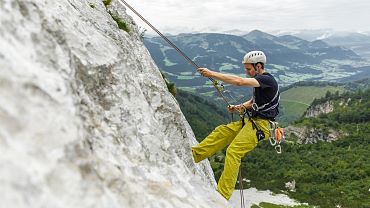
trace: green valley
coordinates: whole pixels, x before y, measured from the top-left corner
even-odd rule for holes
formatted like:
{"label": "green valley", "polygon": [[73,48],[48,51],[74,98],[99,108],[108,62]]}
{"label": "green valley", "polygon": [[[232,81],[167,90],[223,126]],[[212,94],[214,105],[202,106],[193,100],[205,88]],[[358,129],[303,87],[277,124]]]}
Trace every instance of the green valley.
{"label": "green valley", "polygon": [[280,117],[279,115],[278,120],[281,124],[286,125],[291,122],[300,118],[306,110],[311,104],[314,100],[325,96],[327,92],[335,93],[336,92],[341,93],[345,91],[344,85],[336,85],[338,86],[328,85],[331,83],[319,83],[321,82],[310,83],[310,86],[303,82],[304,83],[299,83],[281,92],[280,108],[281,110]]}

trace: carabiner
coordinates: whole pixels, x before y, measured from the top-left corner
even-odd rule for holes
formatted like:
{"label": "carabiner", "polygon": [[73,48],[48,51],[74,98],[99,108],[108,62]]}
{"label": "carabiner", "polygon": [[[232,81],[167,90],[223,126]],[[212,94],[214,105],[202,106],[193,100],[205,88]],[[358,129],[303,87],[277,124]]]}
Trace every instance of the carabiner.
{"label": "carabiner", "polygon": [[252,109],[255,111],[258,111],[259,109],[258,105],[254,102],[252,105]]}
{"label": "carabiner", "polygon": [[275,146],[277,142],[275,137],[271,137],[270,135],[269,140],[271,145],[274,146]]}
{"label": "carabiner", "polygon": [[280,145],[277,145],[276,144],[275,149],[279,155],[280,154],[282,153],[281,146]]}
{"label": "carabiner", "polygon": [[270,131],[275,131],[275,130],[277,127],[278,123],[273,121],[269,121]]}

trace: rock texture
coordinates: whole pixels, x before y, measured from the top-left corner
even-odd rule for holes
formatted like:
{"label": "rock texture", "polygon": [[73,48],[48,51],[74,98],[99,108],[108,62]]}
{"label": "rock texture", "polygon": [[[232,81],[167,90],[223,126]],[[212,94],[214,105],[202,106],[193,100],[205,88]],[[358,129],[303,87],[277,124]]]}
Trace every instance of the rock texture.
{"label": "rock texture", "polygon": [[305,127],[293,126],[289,126],[285,128],[284,129],[287,134],[287,138],[296,138],[298,144],[311,144],[316,143],[320,141],[324,141],[329,142],[334,141],[338,139],[346,133],[342,132],[339,132],[333,129],[328,129],[328,130],[324,132],[323,130],[313,128]]}
{"label": "rock texture", "polygon": [[334,109],[334,105],[332,101],[328,101],[326,102],[321,104],[315,105],[311,105],[307,110],[304,115],[304,117],[308,118],[311,117],[317,117],[318,115],[325,114],[332,112]]}
{"label": "rock texture", "polygon": [[[101,0],[70,0],[56,1],[34,0],[1,0],[0,5],[0,121],[0,195],[1,207],[159,207],[226,207],[227,202],[214,191],[215,182],[208,161],[199,166],[194,164],[190,152],[190,147],[196,143],[194,136],[176,101],[168,91],[158,69],[140,39],[136,25],[119,2],[114,0],[106,7]],[[129,31],[120,30],[111,15],[118,17],[128,25]]]}
{"label": "rock texture", "polygon": [[[293,137],[297,138],[297,142],[301,144],[309,144],[316,143],[319,141],[326,141],[330,142],[338,139],[342,136],[348,134],[344,132],[339,131],[329,128],[324,131],[319,129],[302,126],[289,126],[285,128],[285,129],[289,137]],[[308,118],[312,117],[316,117],[323,114],[327,114],[334,111],[335,106],[342,106],[346,107],[351,100],[350,98],[346,100],[342,99],[337,105],[331,100],[321,103],[310,106],[305,113],[304,117]]]}

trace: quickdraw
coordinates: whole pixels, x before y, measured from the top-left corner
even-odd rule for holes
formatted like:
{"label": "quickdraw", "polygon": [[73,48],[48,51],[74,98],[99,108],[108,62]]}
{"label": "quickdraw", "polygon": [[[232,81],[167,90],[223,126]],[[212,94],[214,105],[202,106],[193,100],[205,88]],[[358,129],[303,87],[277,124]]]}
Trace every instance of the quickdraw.
{"label": "quickdraw", "polygon": [[285,138],[284,132],[283,128],[279,127],[278,128],[278,123],[273,121],[269,121],[270,125],[270,136],[269,140],[271,145],[275,147],[275,149],[279,155],[280,154],[282,153],[282,149],[280,144],[284,142]]}

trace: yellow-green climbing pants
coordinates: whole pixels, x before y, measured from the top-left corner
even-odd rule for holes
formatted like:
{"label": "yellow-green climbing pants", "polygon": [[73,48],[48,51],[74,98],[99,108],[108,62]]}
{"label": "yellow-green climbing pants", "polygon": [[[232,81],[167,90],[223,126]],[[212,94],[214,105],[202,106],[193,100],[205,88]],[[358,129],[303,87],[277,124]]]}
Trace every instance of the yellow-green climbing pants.
{"label": "yellow-green climbing pants", "polygon": [[[252,124],[248,119],[245,119],[245,124],[242,129],[242,121],[232,122],[226,125],[220,125],[200,143],[196,146],[192,148],[192,152],[195,162],[197,163],[211,156],[228,145],[226,153],[224,168],[223,172],[218,182],[217,190],[222,196],[228,200],[231,196],[234,190],[237,179],[241,158],[248,152],[252,150],[257,146],[258,142],[256,135],[256,129],[253,129]],[[269,127],[269,121],[265,119],[253,118],[253,120],[259,129],[263,131],[265,135],[265,139],[269,138],[270,134]]]}

